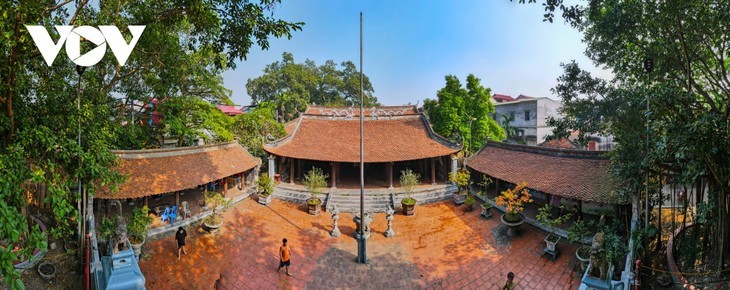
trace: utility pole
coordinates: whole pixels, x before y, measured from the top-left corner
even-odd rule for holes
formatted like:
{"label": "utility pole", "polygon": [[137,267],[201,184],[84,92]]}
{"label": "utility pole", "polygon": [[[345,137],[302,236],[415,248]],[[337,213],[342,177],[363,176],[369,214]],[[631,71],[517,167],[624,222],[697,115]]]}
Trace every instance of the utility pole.
{"label": "utility pole", "polygon": [[364,142],[363,119],[363,105],[364,101],[363,94],[363,72],[362,41],[362,21],[363,17],[361,11],[360,16],[360,109],[359,118],[360,140],[360,228],[358,238],[358,255],[357,259],[358,263],[367,264],[366,238],[364,232],[365,223],[364,200]]}

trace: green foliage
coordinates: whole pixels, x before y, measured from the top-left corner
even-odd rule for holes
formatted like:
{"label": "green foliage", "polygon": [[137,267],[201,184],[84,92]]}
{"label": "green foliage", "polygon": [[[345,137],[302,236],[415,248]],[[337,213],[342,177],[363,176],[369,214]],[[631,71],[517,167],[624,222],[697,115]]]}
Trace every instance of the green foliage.
{"label": "green foliage", "polygon": [[276,121],[275,116],[275,105],[271,103],[259,103],[255,109],[247,113],[235,116],[232,130],[235,135],[239,137],[239,143],[246,148],[253,155],[260,158],[265,162],[267,154],[263,149],[262,143],[283,137],[286,133],[285,128],[283,124]]}
{"label": "green foliage", "polygon": [[[724,270],[723,263],[730,255],[728,244],[730,237],[730,214],[725,203],[730,192],[730,135],[729,109],[730,97],[730,83],[728,79],[728,14],[730,1],[603,1],[589,0],[575,6],[575,14],[565,17],[583,33],[587,56],[597,65],[613,72],[613,80],[604,80],[593,77],[573,63],[564,65],[565,71],[554,91],[563,99],[562,118],[548,123],[557,127],[555,134],[560,136],[576,129],[583,136],[594,134],[613,135],[618,145],[612,153],[612,172],[622,183],[621,192],[638,199],[643,195],[655,195],[650,200],[658,201],[657,191],[643,192],[644,172],[659,172],[669,167],[678,184],[693,184],[701,178],[715,197],[708,200],[712,214],[706,215],[718,223],[709,229],[712,237],[708,246],[718,254],[715,264],[716,270]],[[642,65],[647,57],[653,60],[653,71],[647,73]],[[545,0],[546,8],[560,8],[563,2]],[[645,149],[647,139],[649,151]]]}
{"label": "green foliage", "polygon": [[471,183],[470,176],[470,171],[467,169],[459,169],[456,174],[454,174],[450,172],[449,175],[449,181],[453,182],[457,185],[459,189],[459,193],[465,194],[464,193],[468,192],[468,187]]}
{"label": "green foliage", "polygon": [[412,200],[413,204],[415,204],[415,199],[411,198],[412,193],[414,188],[420,183],[420,174],[413,172],[409,167],[401,172],[400,181],[400,185],[404,190],[407,196],[407,199]]}
{"label": "green foliage", "polygon": [[267,196],[271,195],[273,192],[273,178],[269,177],[268,173],[264,173],[259,176],[257,184],[258,188],[258,193],[262,195]]}
{"label": "green foliage", "polygon": [[116,233],[115,231],[117,226],[115,221],[106,217],[103,217],[101,223],[99,227],[100,237],[101,238],[109,242],[113,241],[115,239]]}
{"label": "green foliage", "polygon": [[[164,100],[160,106],[160,111],[165,117],[162,125],[165,133],[176,137],[178,146],[188,146],[193,145],[193,141],[199,137],[209,141],[223,142],[233,140],[233,135],[230,130],[233,123],[233,119],[223,113],[214,106],[208,102],[195,97],[182,96]],[[213,138],[205,133],[206,130],[211,133]]]}
{"label": "green foliage", "polygon": [[[264,49],[269,47],[268,37],[291,37],[291,32],[301,29],[303,23],[290,23],[272,17],[279,0],[265,0],[257,2],[226,0],[158,1],[58,1],[43,0],[39,1],[0,1],[0,99],[0,240],[8,244],[0,249],[0,272],[6,286],[22,289],[22,283],[12,265],[13,261],[41,246],[42,235],[37,227],[28,227],[28,220],[19,212],[25,205],[22,185],[26,182],[43,183],[49,190],[45,201],[50,204],[55,226],[49,229],[56,237],[67,236],[74,232],[79,217],[75,207],[80,197],[75,191],[76,179],[80,178],[85,189],[93,195],[98,185],[115,187],[122,177],[108,169],[116,159],[110,150],[118,148],[133,149],[159,146],[154,139],[146,136],[161,136],[157,128],[143,126],[145,110],[131,109],[136,100],[164,99],[185,96],[226,103],[230,92],[224,88],[220,75],[224,69],[233,68],[236,60],[244,59],[254,42]],[[128,41],[130,33],[125,28],[132,23],[147,26],[124,67],[120,66],[109,50],[99,63],[86,69],[81,78],[80,110],[76,110],[78,75],[73,64],[62,51],[50,67],[46,64],[23,24],[46,26],[54,40],[59,39],[54,25],[117,25]],[[81,125],[82,139],[80,148],[76,143],[77,124]],[[92,48],[84,42],[82,52]],[[124,121],[130,126],[121,128]]]}
{"label": "green foliage", "polygon": [[468,153],[474,153],[485,144],[488,139],[501,141],[506,137],[504,131],[495,120],[490,117],[495,109],[491,99],[490,89],[483,87],[480,83],[480,79],[471,74],[467,78],[466,88],[463,87],[457,77],[450,75],[445,76],[446,86],[438,91],[436,100],[426,99],[424,103],[424,108],[435,132],[443,136],[449,137],[458,134],[461,138]]}
{"label": "green foliage", "polygon": [[153,219],[149,215],[149,209],[146,205],[141,208],[133,208],[132,213],[131,221],[127,225],[127,231],[129,235],[130,242],[137,244],[143,241],[147,234],[150,225]]}
{"label": "green foliage", "polygon": [[473,196],[469,195],[470,196],[467,196],[464,202],[464,203],[467,207],[471,207],[475,204],[476,200]]}
{"label": "green foliage", "polygon": [[322,194],[322,188],[327,187],[327,182],[326,180],[329,176],[323,173],[322,169],[317,167],[313,167],[308,173],[306,173],[303,179],[303,183],[311,195],[311,200],[317,200],[319,194]]}
{"label": "green foliage", "polygon": [[[546,225],[550,228],[550,232],[555,235],[555,230],[557,226],[566,222],[570,219],[571,215],[572,214],[568,213],[554,217],[551,213],[552,206],[550,204],[546,204],[538,209],[538,213],[535,218],[540,222]],[[561,206],[559,211],[563,212],[565,207]]]}
{"label": "green foliage", "polygon": [[573,223],[570,227],[568,231],[568,239],[570,243],[578,242],[582,244],[591,234],[590,230],[591,222],[587,222],[583,220],[578,220]]}
{"label": "green foliage", "polygon": [[231,205],[232,200],[224,197],[221,193],[214,191],[206,191],[204,196],[205,202],[207,207],[211,209],[212,213],[211,218],[220,218],[219,213],[220,209],[225,209]]}
{"label": "green foliage", "polygon": [[[360,74],[355,65],[350,60],[340,63],[341,70],[333,60],[326,61],[324,65],[318,66],[312,61],[307,59],[304,63],[295,63],[292,53],[284,52],[281,60],[267,65],[262,76],[253,79],[249,79],[246,85],[247,91],[255,104],[266,102],[273,103],[281,121],[288,121],[297,117],[298,112],[304,111],[308,105],[313,104],[324,106],[354,106],[360,104]],[[368,77],[364,76],[363,86],[364,94],[364,106],[379,106],[377,98],[373,95],[374,91]]]}

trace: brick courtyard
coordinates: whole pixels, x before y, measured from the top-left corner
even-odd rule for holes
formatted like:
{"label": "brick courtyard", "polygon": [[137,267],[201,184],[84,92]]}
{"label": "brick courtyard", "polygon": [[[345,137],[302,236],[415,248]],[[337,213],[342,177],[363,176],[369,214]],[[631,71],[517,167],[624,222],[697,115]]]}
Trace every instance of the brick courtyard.
{"label": "brick courtyard", "polygon": [[[577,289],[580,275],[572,270],[577,261],[574,255],[575,247],[561,241],[562,254],[554,262],[542,255],[545,233],[526,224],[522,226],[520,236],[511,240],[502,238],[506,231],[497,214],[488,219],[481,218],[478,210],[463,213],[463,207],[454,207],[451,201],[416,207],[416,216],[408,217],[396,214],[392,225],[397,235],[393,238],[383,237],[388,225],[384,214],[377,214],[371,226],[372,235],[368,242],[369,265],[356,264],[357,242],[352,236],[356,229],[351,214],[340,214],[340,228],[342,235],[338,238],[331,238],[328,233],[332,225],[331,214],[323,212],[319,217],[308,216],[305,206],[274,200],[268,207],[257,204],[254,199],[247,199],[228,210],[224,215],[224,226],[216,237],[202,233],[196,228],[188,228],[188,253],[179,262],[176,257],[177,248],[173,236],[148,242],[144,246],[140,266],[147,280],[147,289],[211,289],[221,273],[224,289],[256,289],[297,288],[320,289],[345,288],[387,289],[396,288],[498,289],[504,284],[507,272],[514,271],[519,289]],[[292,277],[276,272],[278,264],[278,248],[283,237],[288,238],[292,251]]]}

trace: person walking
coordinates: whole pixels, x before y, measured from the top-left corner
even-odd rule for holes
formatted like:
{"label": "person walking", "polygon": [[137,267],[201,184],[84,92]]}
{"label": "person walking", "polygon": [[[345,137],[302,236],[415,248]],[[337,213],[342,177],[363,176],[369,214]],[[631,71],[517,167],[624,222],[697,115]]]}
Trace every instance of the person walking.
{"label": "person walking", "polygon": [[185,242],[187,235],[186,231],[183,227],[179,227],[178,231],[176,233],[175,239],[176,239],[178,246],[178,260],[180,260],[181,252],[185,254],[187,254],[186,250],[185,249]]}
{"label": "person walking", "polygon": [[285,267],[286,275],[291,276],[289,272],[290,261],[291,255],[291,250],[287,243],[287,238],[283,238],[283,243],[280,247],[279,251],[280,263],[277,272],[279,272],[282,267]]}
{"label": "person walking", "polygon": [[509,272],[507,275],[507,280],[505,284],[502,288],[502,290],[512,290],[516,288],[517,283],[514,282],[514,274],[513,272]]}

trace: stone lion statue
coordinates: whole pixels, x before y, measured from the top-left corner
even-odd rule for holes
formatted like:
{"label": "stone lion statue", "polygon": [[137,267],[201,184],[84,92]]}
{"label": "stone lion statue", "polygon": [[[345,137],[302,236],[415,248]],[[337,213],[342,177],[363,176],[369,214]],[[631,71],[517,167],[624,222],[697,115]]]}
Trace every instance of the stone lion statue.
{"label": "stone lion statue", "polygon": [[589,275],[600,278],[602,280],[606,279],[608,274],[608,270],[610,263],[606,258],[605,249],[605,235],[603,231],[604,219],[602,215],[599,222],[599,231],[594,235],[590,250],[590,262]]}

